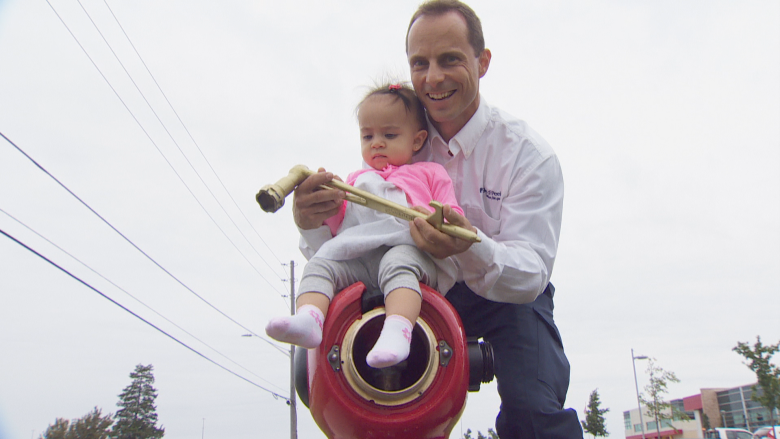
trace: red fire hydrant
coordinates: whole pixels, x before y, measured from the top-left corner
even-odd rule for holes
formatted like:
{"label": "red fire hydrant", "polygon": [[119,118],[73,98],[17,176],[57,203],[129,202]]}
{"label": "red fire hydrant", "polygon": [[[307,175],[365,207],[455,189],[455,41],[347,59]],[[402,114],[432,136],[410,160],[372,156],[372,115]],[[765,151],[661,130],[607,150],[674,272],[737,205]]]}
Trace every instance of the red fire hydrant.
{"label": "red fire hydrant", "polygon": [[296,387],[301,400],[310,410],[314,420],[329,439],[447,439],[464,410],[468,391],[478,391],[481,382],[489,382],[493,377],[492,351],[488,343],[466,339],[458,316],[448,301],[435,291],[422,284],[423,301],[420,316],[413,332],[409,358],[398,365],[376,370],[366,364],[366,356],[378,337],[385,318],[381,292],[367,292],[363,283],[356,283],[337,294],[331,302],[323,330],[323,340],[319,348],[308,350],[296,349]]}

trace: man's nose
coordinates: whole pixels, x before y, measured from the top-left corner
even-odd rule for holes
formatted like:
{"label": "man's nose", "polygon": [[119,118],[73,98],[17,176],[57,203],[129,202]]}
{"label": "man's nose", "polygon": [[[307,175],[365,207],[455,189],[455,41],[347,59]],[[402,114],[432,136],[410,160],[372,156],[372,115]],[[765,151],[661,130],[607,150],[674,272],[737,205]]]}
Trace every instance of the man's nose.
{"label": "man's nose", "polygon": [[427,82],[432,85],[435,85],[443,81],[444,77],[444,72],[438,64],[432,62],[428,68],[426,79]]}

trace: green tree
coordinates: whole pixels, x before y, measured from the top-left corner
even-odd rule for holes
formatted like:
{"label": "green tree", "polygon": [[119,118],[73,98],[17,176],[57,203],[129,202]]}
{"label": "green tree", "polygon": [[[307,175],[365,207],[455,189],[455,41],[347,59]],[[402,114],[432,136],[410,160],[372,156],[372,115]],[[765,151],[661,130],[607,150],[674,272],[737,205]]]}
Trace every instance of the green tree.
{"label": "green tree", "polygon": [[[477,439],[499,439],[499,437],[495,431],[491,428],[489,428],[488,431],[488,436],[483,435],[479,430],[477,433]],[[471,436],[472,432],[470,429],[467,429],[466,433],[464,433],[463,439],[476,439]]]}
{"label": "green tree", "polygon": [[96,407],[92,411],[83,417],[74,421],[70,426],[70,430],[73,434],[68,439],[107,439],[113,422],[111,413],[103,417],[100,409]]}
{"label": "green tree", "polygon": [[684,413],[677,410],[668,402],[664,401],[664,395],[668,392],[667,388],[669,383],[679,383],[680,381],[672,371],[666,371],[656,364],[654,358],[649,358],[647,372],[649,376],[649,383],[645,388],[648,394],[647,398],[643,392],[640,396],[641,402],[646,406],[648,414],[655,419],[658,437],[660,437],[661,422],[673,419],[688,419],[688,416]]}
{"label": "green tree", "polygon": [[67,436],[69,428],[69,421],[65,419],[61,418],[56,418],[55,422],[47,427],[46,431],[38,438],[43,439],[67,439]]}
{"label": "green tree", "polygon": [[590,395],[589,403],[585,410],[586,420],[581,422],[581,423],[585,432],[593,435],[594,439],[598,436],[607,437],[609,434],[605,426],[605,419],[603,415],[607,413],[610,409],[600,409],[601,404],[597,388]]}
{"label": "green tree", "polygon": [[113,422],[110,415],[102,416],[101,409],[95,407],[91,412],[81,418],[76,419],[71,422],[61,418],[57,418],[54,424],[49,425],[48,429],[38,438],[43,439],[107,439],[110,429]]}
{"label": "green tree", "polygon": [[702,427],[705,431],[711,429],[711,425],[708,417],[706,414],[702,413]]}
{"label": "green tree", "polygon": [[111,439],[161,439],[164,435],[164,428],[156,426],[158,416],[156,412],[155,400],[157,396],[157,390],[153,387],[154,377],[152,373],[153,365],[144,366],[140,364],[135,367],[134,372],[130,373],[131,384],[123,389],[117,404],[120,408],[114,416],[115,423],[110,434]]}
{"label": "green tree", "polygon": [[770,425],[775,425],[774,413],[776,409],[780,408],[780,368],[770,362],[773,355],[780,350],[780,341],[776,344],[764,346],[761,341],[760,336],[757,336],[757,340],[751,349],[748,343],[739,342],[733,350],[746,359],[745,363],[751,371],[755,372],[757,379],[757,385],[762,389],[761,396],[757,390],[757,386],[753,385],[752,400],[760,404],[770,411]]}

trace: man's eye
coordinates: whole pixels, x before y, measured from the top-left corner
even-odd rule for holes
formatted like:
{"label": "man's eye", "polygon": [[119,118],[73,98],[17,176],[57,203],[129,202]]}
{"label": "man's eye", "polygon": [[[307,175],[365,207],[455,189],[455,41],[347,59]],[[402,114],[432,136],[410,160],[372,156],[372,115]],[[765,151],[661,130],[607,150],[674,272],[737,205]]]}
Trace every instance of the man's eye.
{"label": "man's eye", "polygon": [[426,66],[428,64],[424,61],[420,60],[417,60],[412,62],[412,67],[415,68],[421,68]]}
{"label": "man's eye", "polygon": [[448,64],[453,64],[459,62],[459,58],[456,56],[448,56],[446,59],[446,60]]}

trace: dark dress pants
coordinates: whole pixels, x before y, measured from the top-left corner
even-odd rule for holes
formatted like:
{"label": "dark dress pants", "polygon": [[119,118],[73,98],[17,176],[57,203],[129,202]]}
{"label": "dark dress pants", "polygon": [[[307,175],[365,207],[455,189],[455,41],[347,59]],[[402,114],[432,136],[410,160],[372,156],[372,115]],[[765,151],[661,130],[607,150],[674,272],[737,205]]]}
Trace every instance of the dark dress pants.
{"label": "dark dress pants", "polygon": [[563,408],[569,383],[569,363],[564,353],[561,338],[553,319],[553,303],[554,287],[550,283],[544,293],[531,303],[523,305],[493,302],[476,295],[463,283],[457,283],[445,296],[459,313],[468,337],[482,337],[492,345],[494,352],[494,368],[501,400],[501,407],[496,422],[496,431],[501,439],[583,439],[583,433],[576,411]]}

